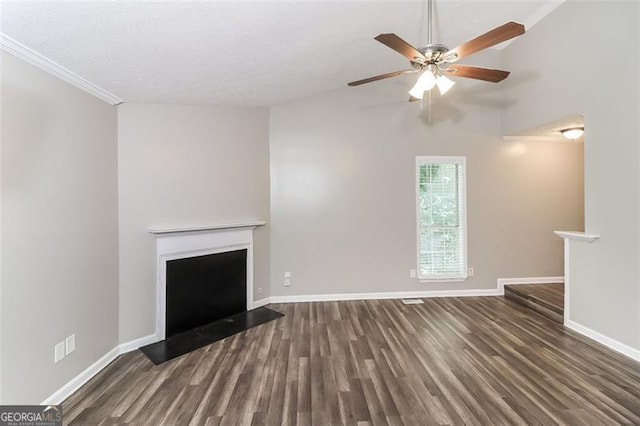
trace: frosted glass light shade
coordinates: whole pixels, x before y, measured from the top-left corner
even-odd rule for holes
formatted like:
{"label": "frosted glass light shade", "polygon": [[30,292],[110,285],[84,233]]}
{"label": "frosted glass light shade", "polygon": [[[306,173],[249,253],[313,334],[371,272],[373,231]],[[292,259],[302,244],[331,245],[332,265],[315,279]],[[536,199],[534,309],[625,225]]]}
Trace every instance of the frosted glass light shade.
{"label": "frosted glass light shade", "polygon": [[430,90],[435,86],[436,82],[436,78],[433,73],[429,70],[427,70],[419,77],[416,83],[413,87],[409,92],[409,95],[415,98],[419,99],[423,99],[424,92]]}
{"label": "frosted glass light shade", "polygon": [[582,127],[574,127],[576,128],[572,128],[564,129],[560,131],[563,136],[568,139],[573,140],[580,138],[584,133],[584,128]]}
{"label": "frosted glass light shade", "polygon": [[443,95],[450,89],[455,85],[455,82],[445,76],[441,75],[439,75],[436,80],[436,83],[441,94],[442,95]]}

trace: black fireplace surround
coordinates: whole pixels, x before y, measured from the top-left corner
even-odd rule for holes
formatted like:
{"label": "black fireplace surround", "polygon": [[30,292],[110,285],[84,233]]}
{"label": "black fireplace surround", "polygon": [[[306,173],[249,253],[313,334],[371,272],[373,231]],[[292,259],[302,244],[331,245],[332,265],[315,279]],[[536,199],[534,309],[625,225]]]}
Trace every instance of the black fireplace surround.
{"label": "black fireplace surround", "polygon": [[247,249],[238,250],[179,259],[167,261],[166,270],[166,314],[165,339],[175,335],[245,311],[247,307],[246,302],[247,297],[246,282]]}

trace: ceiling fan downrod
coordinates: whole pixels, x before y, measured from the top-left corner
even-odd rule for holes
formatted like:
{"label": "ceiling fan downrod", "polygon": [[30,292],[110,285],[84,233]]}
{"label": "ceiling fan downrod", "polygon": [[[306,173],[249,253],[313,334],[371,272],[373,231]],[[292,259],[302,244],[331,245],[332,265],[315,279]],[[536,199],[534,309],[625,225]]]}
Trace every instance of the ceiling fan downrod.
{"label": "ceiling fan downrod", "polygon": [[432,10],[432,0],[427,0],[427,44],[428,46],[432,44],[432,29],[433,25]]}

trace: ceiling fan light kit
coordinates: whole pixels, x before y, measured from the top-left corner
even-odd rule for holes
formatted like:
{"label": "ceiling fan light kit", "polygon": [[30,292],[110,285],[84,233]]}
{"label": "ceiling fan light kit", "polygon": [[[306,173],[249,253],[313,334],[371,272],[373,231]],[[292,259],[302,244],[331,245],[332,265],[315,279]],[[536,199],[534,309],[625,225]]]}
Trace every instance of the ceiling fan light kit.
{"label": "ceiling fan light kit", "polygon": [[409,95],[415,98],[419,99],[423,99],[424,92],[432,89],[436,84],[436,76],[433,70],[431,70],[428,65],[426,72],[425,71],[420,75],[412,89],[409,91]]}
{"label": "ceiling fan light kit", "polygon": [[438,71],[434,72],[430,70],[426,70],[421,75],[412,89],[408,92],[411,97],[419,100],[423,99],[425,91],[430,91],[435,86],[437,86],[442,96],[455,85],[455,82],[443,75],[440,75]]}
{"label": "ceiling fan light kit", "polygon": [[423,99],[425,91],[430,91],[436,85],[443,96],[456,83],[444,75],[446,74],[456,77],[461,77],[497,83],[508,77],[510,72],[485,68],[452,64],[456,61],[525,33],[525,29],[522,24],[511,21],[450,50],[445,45],[432,43],[432,0],[427,0],[428,40],[427,47],[417,49],[395,34],[391,33],[377,35],[374,39],[408,58],[412,69],[397,71],[347,83],[352,87],[401,75],[419,72],[421,73],[415,84],[409,92],[410,100]]}
{"label": "ceiling fan light kit", "polygon": [[441,94],[442,95],[443,95],[455,85],[455,81],[452,80],[443,75],[438,75],[436,83]]}

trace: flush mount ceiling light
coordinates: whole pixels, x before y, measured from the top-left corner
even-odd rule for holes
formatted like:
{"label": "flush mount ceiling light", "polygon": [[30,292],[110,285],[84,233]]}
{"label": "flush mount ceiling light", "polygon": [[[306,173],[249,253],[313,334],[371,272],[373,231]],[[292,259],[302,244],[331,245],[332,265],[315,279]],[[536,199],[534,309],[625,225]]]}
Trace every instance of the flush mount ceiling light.
{"label": "flush mount ceiling light", "polygon": [[430,91],[436,84],[441,94],[445,94],[456,83],[445,76],[463,77],[497,83],[507,78],[510,72],[498,70],[454,64],[456,61],[525,33],[524,25],[512,21],[494,29],[453,49],[441,44],[432,43],[433,18],[432,7],[433,0],[427,0],[427,46],[417,49],[393,33],[380,34],[374,39],[408,58],[412,68],[388,73],[348,83],[348,86],[356,86],[393,77],[411,73],[420,73],[418,80],[409,92],[411,101],[423,99],[424,93]]}
{"label": "flush mount ceiling light", "polygon": [[560,133],[566,138],[570,140],[575,140],[581,137],[584,133],[584,127],[571,127],[573,128],[569,128],[560,130]]}

